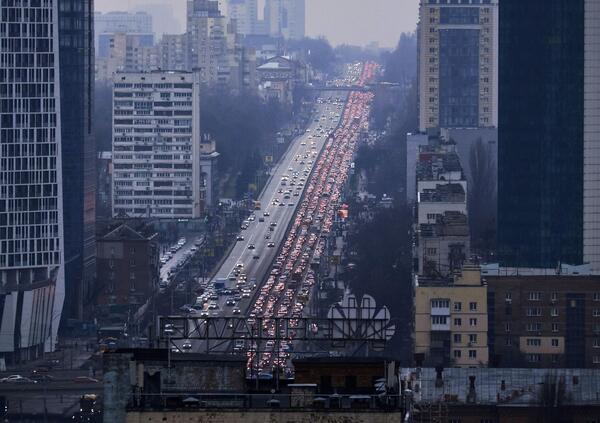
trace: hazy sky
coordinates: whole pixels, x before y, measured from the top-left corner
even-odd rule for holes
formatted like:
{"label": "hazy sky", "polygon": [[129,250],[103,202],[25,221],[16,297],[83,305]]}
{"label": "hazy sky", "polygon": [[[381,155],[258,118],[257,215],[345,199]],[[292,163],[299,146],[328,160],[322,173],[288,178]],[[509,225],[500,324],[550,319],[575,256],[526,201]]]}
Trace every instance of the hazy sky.
{"label": "hazy sky", "polygon": [[[359,44],[363,45],[373,41],[379,42],[382,47],[391,47],[395,45],[401,32],[414,30],[417,22],[418,0],[306,0],[307,6],[307,35],[312,36],[325,35],[334,46],[341,43]],[[184,29],[185,0],[95,0],[96,10],[101,11],[137,9],[153,9],[157,10],[158,4],[162,10],[158,14],[162,17],[160,21],[155,22],[155,31],[160,32],[180,32]],[[172,9],[172,16],[168,16],[169,12],[168,8]]]}

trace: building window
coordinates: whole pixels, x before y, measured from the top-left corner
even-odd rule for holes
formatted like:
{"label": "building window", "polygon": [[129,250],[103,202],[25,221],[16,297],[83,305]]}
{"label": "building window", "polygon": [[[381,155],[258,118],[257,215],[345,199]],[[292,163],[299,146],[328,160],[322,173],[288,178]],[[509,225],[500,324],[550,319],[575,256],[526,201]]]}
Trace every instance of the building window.
{"label": "building window", "polygon": [[469,334],[469,342],[474,344],[477,343],[477,334]]}
{"label": "building window", "polygon": [[506,322],[505,325],[505,332],[511,332],[511,324],[510,322]]}
{"label": "building window", "polygon": [[550,313],[552,317],[557,317],[559,315],[558,310],[558,308],[551,308],[551,313]]}
{"label": "building window", "polygon": [[460,318],[455,318],[454,321],[454,325],[457,326],[461,326],[462,324],[462,319]]}
{"label": "building window", "polygon": [[551,292],[551,300],[552,302],[556,302],[558,299],[558,294],[557,292],[553,292],[552,294]]}
{"label": "building window", "polygon": [[454,343],[461,343],[462,341],[462,335],[460,334],[455,334],[453,335]]}
{"label": "building window", "polygon": [[528,300],[533,301],[540,301],[542,297],[542,296],[541,292],[529,292],[528,296]]}
{"label": "building window", "polygon": [[541,345],[541,339],[537,338],[527,338],[526,341],[526,345],[529,346],[536,347],[540,347]]}
{"label": "building window", "polygon": [[551,341],[552,348],[553,347],[559,347],[559,339],[553,338]]}
{"label": "building window", "polygon": [[600,309],[594,309],[593,312],[593,317],[600,317]]}
{"label": "building window", "polygon": [[528,332],[537,332],[541,331],[542,327],[541,323],[529,323],[526,328]]}
{"label": "building window", "polygon": [[432,300],[431,301],[431,307],[434,308],[449,308],[450,301],[447,299],[434,299]]}
{"label": "building window", "polygon": [[477,326],[477,319],[475,318],[470,318],[469,321],[470,326],[473,327]]}
{"label": "building window", "polygon": [[432,316],[432,324],[435,325],[446,325],[447,323],[447,316]]}
{"label": "building window", "polygon": [[507,337],[505,341],[505,345],[508,347],[511,347],[513,345],[512,340],[512,338],[511,337]]}
{"label": "building window", "polygon": [[600,364],[600,356],[596,355],[594,355],[593,358],[593,364]]}
{"label": "building window", "polygon": [[450,418],[449,423],[462,423],[460,419],[451,419]]}
{"label": "building window", "polygon": [[462,309],[462,303],[460,302],[454,302],[454,311],[461,311]]}
{"label": "building window", "polygon": [[526,360],[531,363],[536,363],[541,361],[541,355],[539,354],[527,354],[526,356]]}
{"label": "building window", "polygon": [[556,323],[552,323],[552,324],[551,328],[552,332],[557,332],[559,331],[558,324]]}
{"label": "building window", "polygon": [[542,311],[541,308],[527,308],[527,316],[531,317],[536,316],[540,316],[542,315]]}
{"label": "building window", "polygon": [[469,358],[473,358],[471,359],[477,358],[477,351],[475,350],[469,350]]}
{"label": "building window", "polygon": [[600,348],[600,340],[599,338],[595,338],[593,341],[593,348]]}
{"label": "building window", "polygon": [[477,302],[471,302],[470,301],[469,306],[470,311],[476,311],[477,309]]}
{"label": "building window", "polygon": [[454,358],[461,358],[461,350],[454,350],[453,353]]}
{"label": "building window", "polygon": [[593,300],[596,301],[600,301],[600,292],[597,292],[593,293]]}

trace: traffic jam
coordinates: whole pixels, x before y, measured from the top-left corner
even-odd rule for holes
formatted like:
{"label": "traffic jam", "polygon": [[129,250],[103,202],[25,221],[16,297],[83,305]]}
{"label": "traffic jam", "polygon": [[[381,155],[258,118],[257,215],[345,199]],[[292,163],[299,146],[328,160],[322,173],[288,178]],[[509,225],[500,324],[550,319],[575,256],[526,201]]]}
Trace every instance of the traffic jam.
{"label": "traffic jam", "polygon": [[[371,92],[352,91],[349,96],[339,126],[327,140],[320,156],[316,159],[312,173],[307,173],[305,192],[299,205],[290,229],[272,266],[267,279],[248,310],[248,323],[261,322],[263,331],[271,337],[280,339],[277,343],[273,340],[266,341],[264,345],[247,345],[248,370],[255,374],[269,376],[273,369],[282,369],[290,373],[289,364],[295,332],[278,328],[274,318],[289,318],[288,327],[292,329],[302,315],[316,281],[316,275],[310,264],[319,261],[325,249],[325,239],[332,230],[335,218],[336,208],[340,206],[343,189],[347,180],[361,131],[367,130],[370,106],[373,96]],[[363,86],[372,80],[377,68],[376,63],[366,63],[358,71],[353,85]],[[290,183],[288,179],[280,181],[282,185]],[[243,342],[238,344],[237,349],[242,349]]]}

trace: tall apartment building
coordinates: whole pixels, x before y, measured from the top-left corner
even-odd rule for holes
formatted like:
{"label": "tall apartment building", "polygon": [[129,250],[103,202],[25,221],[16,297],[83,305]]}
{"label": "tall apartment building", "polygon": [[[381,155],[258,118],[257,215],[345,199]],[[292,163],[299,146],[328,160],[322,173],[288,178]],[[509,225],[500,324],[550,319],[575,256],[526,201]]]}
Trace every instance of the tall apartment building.
{"label": "tall apartment building", "polygon": [[54,348],[65,296],[64,263],[62,160],[61,147],[61,88],[59,60],[59,4],[58,0],[36,1],[23,0],[19,2],[2,2],[0,8],[0,260],[0,355],[9,362],[33,359]]}
{"label": "tall apartment building", "polygon": [[487,367],[489,357],[488,346],[488,321],[487,288],[482,282],[479,267],[465,266],[461,274],[445,280],[433,279],[419,277],[415,292],[414,308],[415,316],[415,360],[418,365],[465,367]]}
{"label": "tall apartment building", "polygon": [[163,70],[177,70],[179,71],[187,69],[187,53],[188,49],[187,34],[164,34],[157,46],[158,67]]}
{"label": "tall apartment building", "polygon": [[[106,13],[95,12],[94,16],[96,39],[98,43],[100,34],[110,33],[109,34],[119,33],[144,34],[153,35],[153,22],[151,14],[144,12],[126,12],[114,11]],[[100,55],[103,49],[99,45],[95,45]]]}
{"label": "tall apartment building", "polygon": [[276,37],[282,37],[288,39],[297,40],[305,37],[306,17],[306,9],[305,0],[266,0],[264,14],[267,27],[271,36]]}
{"label": "tall apartment building", "polygon": [[498,213],[498,236],[499,252],[503,265],[527,267],[555,267],[559,262],[572,264],[591,263],[596,270],[600,267],[600,126],[600,5],[597,0],[503,0],[500,4],[500,65]]}
{"label": "tall apartment building", "polygon": [[220,13],[217,0],[188,0],[187,5],[187,18],[188,56],[188,70],[193,70],[197,69],[200,73],[202,82],[211,85],[215,84],[218,79],[219,73],[219,65],[222,64],[226,56],[227,42],[226,38],[227,26],[227,18]]}
{"label": "tall apartment building", "polygon": [[134,34],[120,32],[116,33],[108,33],[100,35],[101,46],[106,40],[106,50],[96,57],[96,79],[100,81],[112,81],[114,74],[121,72],[139,72],[157,69],[159,65],[159,49],[154,47],[152,43],[152,39],[149,40],[145,34]]}
{"label": "tall apartment building", "polygon": [[173,219],[180,218],[199,218],[203,210],[202,191],[203,185],[200,162],[201,153],[200,112],[200,79],[198,73],[168,71],[130,74],[116,74],[114,82],[113,137],[113,216],[121,216]]}
{"label": "tall apartment building", "polygon": [[421,0],[419,13],[418,42],[419,58],[418,62],[419,96],[419,124],[421,133],[429,128],[468,127],[497,127],[498,69],[497,56],[498,0],[465,0],[449,2],[445,0]]}
{"label": "tall apartment building", "polygon": [[253,35],[258,34],[258,0],[228,0],[228,16],[236,22],[237,32],[243,35]]}
{"label": "tall apartment building", "polygon": [[93,85],[94,81],[93,8],[93,0],[59,0],[60,79],[61,97],[61,128],[63,187],[65,277],[66,295],[63,314],[64,318],[83,318],[85,306],[91,299],[95,277],[95,266],[96,165],[96,147],[93,132]]}

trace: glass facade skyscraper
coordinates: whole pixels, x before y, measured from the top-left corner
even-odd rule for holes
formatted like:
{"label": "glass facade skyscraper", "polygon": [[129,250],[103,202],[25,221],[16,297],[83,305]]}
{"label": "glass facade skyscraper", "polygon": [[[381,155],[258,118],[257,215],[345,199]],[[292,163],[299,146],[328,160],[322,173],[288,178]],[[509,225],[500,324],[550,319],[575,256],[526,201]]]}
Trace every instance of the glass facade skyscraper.
{"label": "glass facade skyscraper", "polygon": [[59,12],[59,33],[60,55],[62,155],[63,159],[65,235],[65,278],[67,294],[63,316],[67,318],[82,318],[84,304],[88,302],[92,294],[91,287],[95,278],[95,234],[96,150],[92,127],[94,69],[93,0],[58,0]]}
{"label": "glass facade skyscraper", "polygon": [[558,263],[579,264],[583,262],[584,150],[584,22],[586,3],[599,2],[586,0],[502,0],[500,4],[499,83],[499,120],[498,233],[499,253],[504,265],[534,267],[555,267]]}
{"label": "glass facade skyscraper", "polygon": [[62,182],[60,78],[58,42],[58,0],[21,0],[0,2],[0,356],[11,362],[36,358],[55,344],[65,295],[64,282],[64,262]]}

